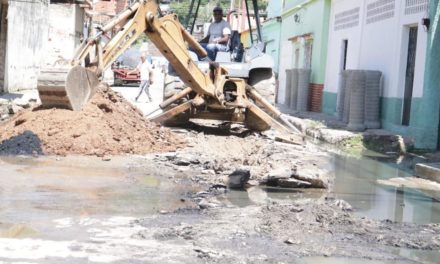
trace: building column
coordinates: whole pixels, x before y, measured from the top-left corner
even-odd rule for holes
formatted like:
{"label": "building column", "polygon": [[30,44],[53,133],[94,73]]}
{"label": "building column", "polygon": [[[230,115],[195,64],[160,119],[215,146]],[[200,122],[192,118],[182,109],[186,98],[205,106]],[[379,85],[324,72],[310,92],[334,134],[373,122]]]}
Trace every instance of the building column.
{"label": "building column", "polygon": [[416,141],[415,146],[416,148],[427,149],[436,149],[437,147],[439,131],[440,111],[440,27],[440,9],[439,0],[431,0],[429,6],[430,28],[428,34],[428,40],[426,56],[423,96],[420,112],[412,119],[418,119],[418,125],[413,126]]}

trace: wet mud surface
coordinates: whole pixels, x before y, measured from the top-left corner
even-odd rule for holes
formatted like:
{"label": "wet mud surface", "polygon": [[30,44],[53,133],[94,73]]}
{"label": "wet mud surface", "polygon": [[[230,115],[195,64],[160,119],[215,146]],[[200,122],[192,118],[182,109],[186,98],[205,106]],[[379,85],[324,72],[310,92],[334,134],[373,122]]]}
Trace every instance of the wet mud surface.
{"label": "wet mud surface", "polygon": [[[370,159],[358,160],[333,154],[314,145],[299,146],[274,142],[270,135],[253,134],[239,128],[231,135],[221,130],[174,129],[174,132],[187,139],[188,147],[174,152],[150,154],[146,156],[115,156],[104,160],[98,157],[69,156],[65,157],[0,157],[0,261],[35,263],[307,263],[434,263],[440,256],[440,232],[438,202],[416,191],[376,185],[376,179],[407,175],[394,167]],[[231,176],[238,169],[249,172],[249,179],[241,188],[231,189]],[[301,188],[286,188],[301,184]]]}

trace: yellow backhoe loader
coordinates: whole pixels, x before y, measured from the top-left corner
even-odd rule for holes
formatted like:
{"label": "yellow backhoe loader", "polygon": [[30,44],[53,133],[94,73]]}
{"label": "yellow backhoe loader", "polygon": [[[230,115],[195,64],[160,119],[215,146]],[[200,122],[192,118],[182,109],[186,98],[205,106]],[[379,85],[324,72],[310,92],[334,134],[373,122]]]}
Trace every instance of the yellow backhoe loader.
{"label": "yellow backhoe loader", "polygon": [[[77,111],[81,110],[91,97],[100,82],[103,71],[127,49],[142,34],[146,34],[151,41],[159,50],[178,74],[187,87],[161,103],[160,107],[167,110],[151,119],[156,122],[163,122],[176,116],[185,114],[190,118],[220,120],[243,123],[251,130],[263,131],[272,127],[284,134],[291,134],[295,129],[288,121],[284,115],[260,95],[252,86],[248,85],[244,79],[229,76],[228,71],[217,63],[211,62],[208,69],[203,72],[191,58],[188,51],[189,47],[201,57],[205,57],[207,53],[179,22],[177,16],[173,14],[162,16],[159,7],[158,0],[140,0],[118,15],[99,30],[98,34],[82,43],[75,54],[71,62],[71,68],[64,70],[55,69],[49,70],[42,70],[38,80],[38,90],[43,107],[58,107],[67,108]],[[118,32],[105,44],[101,42],[101,36],[115,28],[119,28]],[[182,98],[186,99],[183,103],[176,105]],[[296,137],[295,141],[299,142],[301,137]]]}

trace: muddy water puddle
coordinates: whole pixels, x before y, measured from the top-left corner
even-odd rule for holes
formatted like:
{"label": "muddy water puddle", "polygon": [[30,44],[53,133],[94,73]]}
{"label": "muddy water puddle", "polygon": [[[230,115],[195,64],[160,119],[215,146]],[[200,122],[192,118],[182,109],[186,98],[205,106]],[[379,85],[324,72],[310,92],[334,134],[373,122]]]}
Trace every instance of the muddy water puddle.
{"label": "muddy water puddle", "polygon": [[[188,194],[199,191],[190,184],[177,184],[168,178],[165,171],[157,170],[152,174],[147,174],[145,167],[137,166],[143,162],[154,162],[130,157],[112,157],[112,161],[104,161],[100,158],[88,157],[68,157],[58,158],[52,157],[34,158],[0,157],[0,260],[35,260],[39,262],[53,258],[53,264],[64,258],[72,259],[72,263],[93,261],[100,262],[116,262],[130,259],[137,254],[151,258],[159,251],[171,254],[177,259],[181,259],[190,250],[187,245],[165,244],[143,236],[152,232],[152,226],[143,226],[135,223],[138,218],[155,219],[160,211],[171,211],[187,205],[188,201],[181,199]],[[377,180],[411,175],[391,164],[367,158],[357,159],[334,155],[333,169],[336,176],[335,182],[330,191],[316,190],[303,190],[257,187],[250,188],[245,192],[231,191],[226,198],[232,204],[242,207],[254,204],[264,204],[273,199],[287,199],[331,197],[348,201],[359,216],[366,216],[370,218],[422,223],[439,222],[439,203],[423,193],[413,189],[389,187],[377,184]],[[404,250],[396,250],[395,255],[418,262],[433,263],[440,257],[438,252]],[[364,259],[311,257],[297,260],[301,263],[378,263]],[[197,215],[187,215],[188,219],[180,217],[174,221],[181,222],[199,221]],[[161,260],[148,259],[154,263],[166,263]],[[398,263],[392,261],[380,263]],[[181,263],[191,263],[185,260]]]}
{"label": "muddy water puddle", "polygon": [[254,187],[245,192],[232,191],[227,198],[230,202],[238,206],[246,206],[250,204],[263,203],[271,199],[284,199],[315,198],[328,197],[336,199],[342,199],[348,202],[353,208],[355,214],[361,217],[367,217],[371,219],[383,220],[387,219],[398,222],[425,223],[440,223],[440,202],[420,190],[402,187],[394,187],[382,185],[377,182],[379,180],[384,180],[397,177],[408,177],[412,176],[411,172],[401,169],[393,163],[378,160],[366,157],[357,159],[350,157],[335,154],[333,157],[333,167],[329,169],[335,173],[335,181],[333,186],[328,190],[306,189],[288,189],[268,187]]}
{"label": "muddy water puddle", "polygon": [[[85,219],[104,219],[115,216],[134,217],[149,215],[157,213],[162,210],[174,210],[183,206],[185,201],[180,199],[187,193],[194,191],[190,185],[177,185],[167,179],[165,175],[147,175],[144,170],[131,164],[133,158],[114,157],[111,162],[103,161],[99,158],[93,157],[66,157],[62,158],[48,157],[40,158],[18,157],[0,157],[0,164],[0,225],[0,237],[18,238],[29,237],[49,237],[54,238],[66,236],[52,227],[59,225],[72,225]],[[71,229],[73,238],[75,229]]]}

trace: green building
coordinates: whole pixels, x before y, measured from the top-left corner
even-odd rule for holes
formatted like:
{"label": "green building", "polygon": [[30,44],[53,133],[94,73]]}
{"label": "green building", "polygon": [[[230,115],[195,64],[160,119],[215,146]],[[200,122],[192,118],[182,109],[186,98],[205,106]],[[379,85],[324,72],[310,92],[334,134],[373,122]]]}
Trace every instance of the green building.
{"label": "green building", "polygon": [[281,19],[282,19],[280,36],[279,61],[279,78],[278,103],[285,104],[286,91],[286,69],[311,69],[309,96],[309,110],[317,112],[321,112],[322,94],[324,85],[327,54],[328,30],[331,2],[330,0],[285,0],[282,7]]}
{"label": "green building", "polygon": [[279,70],[279,48],[281,28],[281,15],[283,3],[279,0],[272,0],[268,2],[267,13],[267,19],[262,25],[262,30],[263,40],[266,45],[266,53],[272,56],[274,61],[274,71],[278,76]]}

